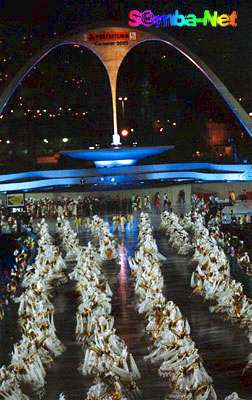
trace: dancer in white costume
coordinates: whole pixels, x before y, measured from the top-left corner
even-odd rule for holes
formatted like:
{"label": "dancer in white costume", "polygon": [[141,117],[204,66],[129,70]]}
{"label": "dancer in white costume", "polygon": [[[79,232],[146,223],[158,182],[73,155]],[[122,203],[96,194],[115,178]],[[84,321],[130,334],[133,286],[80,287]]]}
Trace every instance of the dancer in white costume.
{"label": "dancer in white costume", "polygon": [[14,345],[8,369],[1,368],[1,380],[4,375],[8,375],[6,381],[12,382],[9,388],[6,382],[1,382],[0,392],[4,399],[17,399],[25,400],[29,398],[22,394],[17,382],[29,384],[36,391],[41,390],[45,385],[46,367],[51,365],[55,357],[61,355],[65,348],[56,335],[56,331],[53,317],[54,311],[54,307],[50,300],[49,292],[56,286],[66,281],[65,268],[65,264],[58,249],[52,243],[52,239],[48,231],[48,226],[42,221],[39,227],[41,236],[38,252],[34,265],[28,269],[24,276],[23,285],[24,290],[20,297],[14,300],[19,304],[18,314],[20,318],[19,323],[22,331],[22,335],[20,341]]}
{"label": "dancer in white costume", "polygon": [[4,366],[3,365],[0,369],[0,398],[6,400],[29,400],[28,396],[27,396],[23,393],[22,392],[20,388],[19,382],[14,371],[12,371]]}
{"label": "dancer in white costume", "polygon": [[[83,374],[95,376],[95,382],[88,392],[86,400],[126,400],[139,393],[135,381],[141,377],[133,357],[128,351],[126,344],[116,333],[114,326],[114,319],[111,315],[111,290],[101,271],[101,260],[109,258],[105,248],[99,252],[90,242],[86,248],[80,247],[76,236],[72,235],[73,240],[67,241],[67,235],[72,233],[70,223],[62,223],[64,245],[77,260],[76,269],[69,275],[78,282],[76,286],[81,301],[77,314],[76,334],[84,349],[85,356],[80,368]],[[146,330],[152,337],[153,347],[151,353],[145,357],[146,361],[159,365],[159,375],[169,380],[173,395],[177,394],[180,399],[205,400],[216,399],[211,378],[206,372],[194,343],[190,337],[190,326],[174,302],[167,302],[162,294],[163,280],[159,263],[161,258],[153,236],[148,218],[143,213],[139,249],[130,261],[132,272],[136,282],[135,289],[139,300],[138,311],[146,316],[147,323]],[[14,347],[9,368],[3,366],[0,370],[0,398],[7,400],[30,400],[20,389],[20,382],[29,383],[36,391],[45,385],[45,367],[50,366],[55,358],[64,352],[64,347],[57,337],[54,322],[54,308],[50,300],[50,294],[54,287],[66,281],[65,263],[57,248],[53,246],[45,222],[39,226],[43,235],[40,241],[40,247],[35,266],[28,270],[23,281],[24,292],[17,300],[19,307],[20,325],[22,329],[22,338]],[[198,241],[194,256],[198,261],[198,269],[191,281],[196,288],[202,286],[201,290],[211,298],[219,298],[213,311],[224,312],[231,318],[250,313],[250,306],[243,295],[242,286],[233,281],[229,280],[227,285],[226,281],[229,276],[229,267],[222,253],[217,251],[215,241],[211,239],[206,244],[201,237]],[[224,400],[242,400],[234,393]],[[62,392],[57,400],[67,400]],[[117,249],[112,235],[109,241]],[[181,242],[186,241],[186,235],[181,234]],[[108,231],[105,224],[104,235],[106,239]],[[202,233],[202,229],[197,225],[197,232]],[[102,227],[102,223],[97,220],[97,226]]]}
{"label": "dancer in white costume", "polygon": [[[212,386],[212,381],[205,370],[197,350],[194,343],[190,337],[190,327],[188,322],[182,315],[178,307],[172,302],[167,302],[162,294],[163,284],[163,279],[160,268],[158,250],[156,246],[152,246],[151,252],[145,245],[145,236],[150,235],[152,231],[150,223],[149,216],[145,214],[141,214],[141,221],[139,225],[139,250],[136,251],[134,258],[129,258],[129,262],[135,282],[135,291],[139,299],[137,309],[140,314],[144,313],[147,321],[146,331],[152,336],[153,348],[150,354],[144,358],[146,361],[159,365],[159,374],[168,381],[172,394],[185,399],[216,399],[216,395]],[[153,236],[151,240],[155,243]]]}
{"label": "dancer in white costume", "polygon": [[108,383],[103,382],[98,379],[97,378],[97,383],[95,384],[89,389],[86,400],[102,400],[100,399],[109,400],[127,400],[127,397],[123,394],[122,389],[119,383],[120,382],[112,382],[114,383],[109,382],[109,376],[107,379]]}
{"label": "dancer in white costume", "polygon": [[227,396],[225,399],[226,400],[246,400],[241,398],[240,398],[238,394],[235,392],[233,393],[232,394]]}
{"label": "dancer in white costume", "polygon": [[[186,219],[186,227],[193,233],[193,244],[195,249],[193,259],[198,263],[196,269],[191,278],[191,285],[194,289],[194,293],[198,293],[206,298],[217,303],[209,308],[211,312],[216,312],[225,314],[231,321],[236,321],[247,330],[249,342],[252,343],[252,306],[251,302],[243,292],[243,288],[241,284],[231,279],[230,274],[230,267],[226,256],[223,249],[219,248],[215,237],[204,227],[201,215],[195,212],[193,217],[196,223],[191,220],[191,225],[189,215]],[[182,239],[186,237],[184,228],[180,225],[178,216],[173,213],[164,212],[162,216],[162,226],[169,238],[169,242],[173,243],[173,226],[175,223]],[[251,368],[251,364],[248,362],[246,369]],[[184,218],[181,222],[185,222]]]}
{"label": "dancer in white costume", "polygon": [[109,225],[103,221],[103,219],[96,215],[95,215],[91,221],[88,225],[88,226],[91,231],[92,235],[98,240],[99,240],[99,252],[101,257],[104,261],[108,260],[112,260],[118,258],[117,244],[114,235],[111,234],[109,230]]}
{"label": "dancer in white costume", "polygon": [[[113,236],[108,232],[108,228],[99,217],[95,216],[89,226],[93,234],[97,237],[99,232],[99,249],[97,250],[90,242],[86,248],[76,247],[75,251],[77,263],[73,271],[68,277],[77,281],[76,289],[80,297],[80,303],[76,317],[76,332],[77,340],[83,345],[84,353],[84,358],[79,369],[82,374],[92,376],[96,379],[95,383],[89,390],[87,399],[116,399],[121,400],[126,399],[126,392],[129,396],[138,394],[139,390],[136,385],[136,380],[140,378],[140,374],[132,355],[128,351],[126,344],[116,333],[114,326],[114,319],[111,315],[111,302],[112,292],[101,271],[102,260],[111,259],[107,252],[107,246],[113,245],[113,258],[117,257],[116,245]],[[64,235],[64,226],[59,234]],[[68,229],[68,234],[71,233]]]}
{"label": "dancer in white costume", "polygon": [[62,216],[60,220],[60,221],[57,222],[57,231],[59,234],[62,240],[62,244],[66,252],[65,260],[70,261],[75,261],[77,253],[79,246],[79,241],[77,237],[77,233],[72,230],[71,226],[69,221],[67,220]]}

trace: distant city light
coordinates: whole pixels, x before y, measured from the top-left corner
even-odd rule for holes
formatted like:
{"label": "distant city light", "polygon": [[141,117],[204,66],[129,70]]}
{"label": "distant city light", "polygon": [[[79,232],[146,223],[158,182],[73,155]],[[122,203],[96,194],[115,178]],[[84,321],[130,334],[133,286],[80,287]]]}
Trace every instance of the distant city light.
{"label": "distant city light", "polygon": [[176,122],[173,122],[173,126],[176,126],[177,125]]}
{"label": "distant city light", "polygon": [[93,146],[89,146],[89,150],[94,150],[96,148]]}
{"label": "distant city light", "polygon": [[134,132],[134,129],[132,128],[129,130],[132,132]]}
{"label": "distant city light", "polygon": [[111,179],[111,182],[115,182],[115,178],[113,176]]}
{"label": "distant city light", "polygon": [[124,129],[121,131],[121,135],[124,137],[127,137],[129,133],[130,132],[126,129]]}
{"label": "distant city light", "polygon": [[249,116],[252,117],[252,112],[251,113],[250,111]]}
{"label": "distant city light", "polygon": [[61,140],[65,143],[66,143],[70,140],[66,137],[65,137]]}
{"label": "distant city light", "polygon": [[49,143],[48,139],[44,138],[46,139],[43,139],[43,142],[48,144]]}
{"label": "distant city light", "polygon": [[10,140],[6,140],[6,144],[10,144]]}

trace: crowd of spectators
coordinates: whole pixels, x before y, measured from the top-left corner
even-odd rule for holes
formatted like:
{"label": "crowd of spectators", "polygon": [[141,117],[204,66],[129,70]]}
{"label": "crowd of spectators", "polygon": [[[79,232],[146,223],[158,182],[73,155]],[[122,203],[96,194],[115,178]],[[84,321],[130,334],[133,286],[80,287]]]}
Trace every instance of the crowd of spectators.
{"label": "crowd of spectators", "polygon": [[53,199],[44,198],[37,200],[27,198],[25,206],[25,211],[30,215],[32,219],[49,218],[53,218],[55,219],[59,216],[63,215],[68,218],[82,217],[90,217],[95,214],[99,215],[102,214],[112,214],[120,212],[128,213],[131,207],[130,199],[122,199],[118,196],[104,196],[80,196],[74,199],[69,197],[61,197]]}
{"label": "crowd of spectators", "polygon": [[37,236],[30,227],[27,231],[17,238],[9,235],[4,237],[2,236],[0,252],[0,321],[4,315],[4,305],[8,303],[9,299],[15,295],[18,288],[18,282],[23,272],[28,265],[32,265],[36,257],[38,245],[37,240]]}
{"label": "crowd of spectators", "polygon": [[[145,211],[154,212],[152,211],[160,212],[163,210],[171,209],[171,201],[166,192],[161,199],[161,194],[157,191],[153,197],[145,193],[143,196],[132,194],[132,196],[123,198],[118,195],[112,196],[108,195],[92,196],[80,196],[76,198],[66,197],[60,197],[56,199],[43,198],[36,200],[29,198],[26,199],[24,210],[32,219],[32,220],[44,218],[52,218],[56,219],[59,216],[63,215],[68,218],[85,217],[90,217],[95,214],[99,215],[114,214],[122,214],[126,215],[130,213]],[[181,191],[178,201],[185,202],[185,195],[183,191]]]}

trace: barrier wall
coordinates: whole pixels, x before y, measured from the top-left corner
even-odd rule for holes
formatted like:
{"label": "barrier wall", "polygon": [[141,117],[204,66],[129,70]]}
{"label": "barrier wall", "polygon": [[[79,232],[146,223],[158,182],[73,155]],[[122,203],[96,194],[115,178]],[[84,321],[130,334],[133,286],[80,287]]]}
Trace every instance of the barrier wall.
{"label": "barrier wall", "polygon": [[[162,200],[165,192],[172,203],[172,208],[177,206],[179,191],[184,190],[185,194],[185,202],[188,207],[191,203],[191,197],[192,193],[208,193],[212,192],[217,193],[217,196],[222,199],[227,199],[229,191],[234,191],[237,196],[245,192],[252,192],[252,182],[229,182],[224,183],[220,182],[221,183],[207,183],[183,184],[153,188],[148,188],[129,190],[106,191],[78,192],[45,192],[47,191],[39,192],[26,193],[26,198],[31,198],[36,200],[44,198],[56,199],[60,197],[78,198],[80,196],[94,196],[98,197],[103,196],[110,196],[117,199],[118,195],[120,199],[131,198],[133,194],[138,195],[142,197],[146,194],[153,198],[156,192],[159,192]],[[0,201],[5,202],[6,197],[4,194],[0,194]]]}

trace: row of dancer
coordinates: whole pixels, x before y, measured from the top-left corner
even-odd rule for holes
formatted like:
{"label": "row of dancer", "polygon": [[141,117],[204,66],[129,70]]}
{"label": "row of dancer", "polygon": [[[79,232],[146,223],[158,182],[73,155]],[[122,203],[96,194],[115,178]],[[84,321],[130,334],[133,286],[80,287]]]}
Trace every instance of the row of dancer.
{"label": "row of dancer", "polygon": [[[21,385],[27,384],[31,390],[43,396],[46,379],[46,368],[51,366],[55,358],[59,356],[64,352],[65,348],[56,335],[56,330],[54,322],[54,307],[50,300],[51,295],[54,288],[66,282],[65,267],[64,261],[53,243],[46,224],[43,220],[39,227],[41,239],[38,241],[39,247],[38,254],[33,265],[28,268],[24,276],[22,283],[23,293],[15,301],[20,304],[18,309],[19,323],[22,333],[21,339],[14,345],[9,366],[2,366],[0,370],[0,397],[6,400],[29,400],[28,396],[22,392]],[[65,399],[60,395],[60,400]]]}
{"label": "row of dancer", "polygon": [[[84,353],[84,358],[79,368],[82,375],[91,377],[95,380],[88,392],[86,400],[124,400],[137,398],[139,390],[135,382],[141,377],[133,357],[128,351],[126,343],[117,335],[114,326],[114,318],[111,314],[111,303],[112,291],[102,271],[103,262],[118,258],[117,247],[114,237],[110,234],[108,226],[101,218],[95,215],[90,223],[89,228],[95,240],[100,245],[96,246],[89,242],[87,247],[82,247],[77,243],[75,234],[68,221],[63,222],[60,232],[68,257],[75,257],[77,262],[69,277],[76,282],[76,290],[79,296],[79,305],[76,317],[76,334],[77,340],[82,346]],[[67,238],[75,237],[71,245]]]}
{"label": "row of dancer", "polygon": [[146,356],[145,360],[158,365],[158,369],[159,375],[167,381],[170,392],[166,399],[178,398],[186,400],[216,400],[217,398],[212,384],[212,380],[205,369],[197,348],[190,336],[190,327],[188,321],[183,316],[178,306],[171,301],[167,302],[163,294],[163,278],[159,262],[165,258],[159,253],[156,242],[153,236],[149,215],[142,212],[139,226],[138,247],[133,258],[129,257],[129,263],[135,283],[135,289],[138,299],[137,311],[145,316],[146,324],[146,332],[150,335],[152,344],[151,353]]}
{"label": "row of dancer", "polygon": [[93,236],[99,243],[99,252],[101,257],[104,261],[108,260],[112,260],[118,258],[117,243],[115,237],[110,231],[109,227],[109,223],[104,222],[104,220],[100,217],[96,215],[95,215],[90,222],[88,226]]}
{"label": "row of dancer", "polygon": [[[252,306],[251,302],[244,293],[242,284],[232,279],[230,273],[230,266],[227,257],[222,248],[219,247],[216,240],[204,225],[202,216],[199,213],[196,220],[192,221],[190,212],[181,221],[175,213],[164,212],[162,216],[162,227],[170,238],[169,242],[175,249],[179,243],[185,254],[193,253],[193,260],[197,262],[197,266],[191,277],[191,285],[194,290],[194,292],[202,296],[206,299],[214,302],[214,305],[209,307],[210,312],[215,313],[220,313],[224,315],[233,322],[238,322],[241,327],[246,329],[248,337],[250,343],[252,343]],[[245,370],[252,367],[252,354],[249,354],[248,363]],[[173,241],[176,236],[176,242]],[[192,241],[189,240],[192,236]]]}

